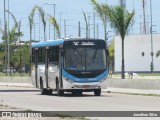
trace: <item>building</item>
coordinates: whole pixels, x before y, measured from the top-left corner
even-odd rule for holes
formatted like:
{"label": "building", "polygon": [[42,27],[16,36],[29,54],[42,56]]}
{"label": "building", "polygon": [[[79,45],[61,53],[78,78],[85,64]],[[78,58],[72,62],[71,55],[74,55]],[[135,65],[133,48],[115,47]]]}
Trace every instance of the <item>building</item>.
{"label": "building", "polygon": [[[124,49],[125,71],[128,72],[150,72],[151,70],[151,63],[152,59],[151,54],[151,35],[128,35],[130,36],[126,36],[124,42]],[[156,57],[156,54],[159,49],[160,51],[160,34],[153,34],[153,54],[154,52],[153,59],[153,64],[154,72],[159,72],[160,70],[160,57]],[[121,52],[122,48],[121,47],[121,38],[118,36],[114,38],[115,50],[115,72],[121,72],[121,67],[122,63],[121,54],[122,56]]]}

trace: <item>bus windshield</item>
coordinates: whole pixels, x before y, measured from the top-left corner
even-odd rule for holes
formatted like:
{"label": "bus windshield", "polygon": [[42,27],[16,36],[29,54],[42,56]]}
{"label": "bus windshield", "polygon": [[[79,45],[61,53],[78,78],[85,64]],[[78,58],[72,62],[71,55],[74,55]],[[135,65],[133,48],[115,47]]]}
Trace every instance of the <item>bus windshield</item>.
{"label": "bus windshield", "polygon": [[64,69],[72,71],[89,71],[102,70],[106,69],[106,53],[104,48],[85,47],[70,47],[72,48],[67,48],[65,49],[64,60]]}

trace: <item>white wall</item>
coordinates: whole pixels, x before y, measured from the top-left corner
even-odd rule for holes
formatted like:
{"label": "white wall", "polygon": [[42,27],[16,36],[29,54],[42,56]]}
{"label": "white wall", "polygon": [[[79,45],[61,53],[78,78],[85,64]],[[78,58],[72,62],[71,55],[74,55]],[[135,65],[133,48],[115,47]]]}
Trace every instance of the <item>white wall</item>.
{"label": "white wall", "polygon": [[[131,35],[126,37],[124,41],[124,49],[125,71],[143,72],[148,72],[150,71],[151,57],[151,36],[149,35]],[[154,71],[160,71],[160,57],[157,58],[156,55],[156,53],[159,49],[160,51],[160,34],[154,34],[153,37],[153,46],[154,58],[153,56]],[[121,38],[118,36],[114,38],[115,50],[115,72],[120,72],[121,70]],[[144,52],[144,56],[142,56],[142,52]]]}

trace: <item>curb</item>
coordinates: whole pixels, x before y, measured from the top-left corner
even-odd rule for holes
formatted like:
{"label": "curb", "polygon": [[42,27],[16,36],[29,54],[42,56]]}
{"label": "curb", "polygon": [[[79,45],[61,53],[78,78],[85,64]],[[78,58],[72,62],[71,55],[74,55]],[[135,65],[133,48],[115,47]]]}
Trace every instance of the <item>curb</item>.
{"label": "curb", "polygon": [[135,89],[121,88],[116,88],[108,87],[108,89],[101,90],[104,92],[113,93],[131,94],[140,95],[156,96],[160,96],[160,90],[154,90],[148,89],[150,90],[142,89]]}

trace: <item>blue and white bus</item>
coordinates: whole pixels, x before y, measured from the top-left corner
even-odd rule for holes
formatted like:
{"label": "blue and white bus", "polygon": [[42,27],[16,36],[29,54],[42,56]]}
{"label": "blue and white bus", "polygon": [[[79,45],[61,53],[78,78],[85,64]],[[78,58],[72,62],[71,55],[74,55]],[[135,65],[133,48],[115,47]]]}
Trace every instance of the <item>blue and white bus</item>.
{"label": "blue and white bus", "polygon": [[52,94],[52,91],[57,91],[58,96],[62,96],[65,92],[72,92],[72,94],[77,94],[81,95],[83,91],[84,92],[91,92],[93,91],[95,96],[100,96],[101,94],[101,89],[105,89],[107,85],[106,81],[108,73],[107,66],[107,58],[108,54],[107,53],[105,41],[100,39],[80,38],[71,38],[69,39],[51,40],[43,42],[38,42],[32,43],[32,53],[31,70],[31,74],[32,82],[34,86],[41,89],[41,94]]}

